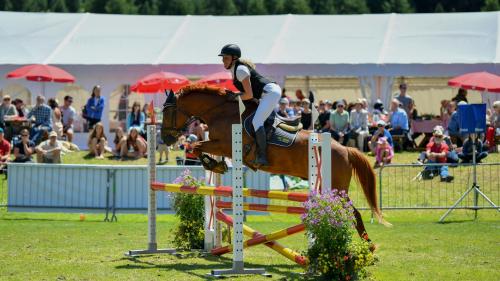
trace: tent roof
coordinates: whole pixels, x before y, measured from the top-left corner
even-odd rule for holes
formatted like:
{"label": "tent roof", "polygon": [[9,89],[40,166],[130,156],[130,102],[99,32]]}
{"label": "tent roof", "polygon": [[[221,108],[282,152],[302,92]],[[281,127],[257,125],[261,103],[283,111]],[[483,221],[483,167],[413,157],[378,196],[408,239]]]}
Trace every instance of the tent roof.
{"label": "tent roof", "polygon": [[497,64],[500,60],[500,45],[498,41],[500,32],[500,12],[432,14],[321,15],[228,16],[151,16],[129,15],[42,13],[0,12],[0,64],[22,64],[39,63],[73,65],[148,65],[165,64],[192,65],[219,64],[221,59],[217,55],[222,45],[231,42],[237,43],[242,47],[243,55],[256,63],[269,64],[372,64],[376,65],[395,64]]}

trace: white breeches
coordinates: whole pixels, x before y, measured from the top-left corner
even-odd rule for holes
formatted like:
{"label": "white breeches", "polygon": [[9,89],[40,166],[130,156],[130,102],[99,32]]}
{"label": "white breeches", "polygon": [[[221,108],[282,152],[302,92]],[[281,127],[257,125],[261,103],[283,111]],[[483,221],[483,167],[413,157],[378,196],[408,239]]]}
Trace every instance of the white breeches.
{"label": "white breeches", "polygon": [[265,85],[261,99],[252,122],[255,131],[257,131],[259,127],[263,126],[265,121],[270,115],[276,107],[281,97],[281,90],[280,86],[274,83],[270,83]]}

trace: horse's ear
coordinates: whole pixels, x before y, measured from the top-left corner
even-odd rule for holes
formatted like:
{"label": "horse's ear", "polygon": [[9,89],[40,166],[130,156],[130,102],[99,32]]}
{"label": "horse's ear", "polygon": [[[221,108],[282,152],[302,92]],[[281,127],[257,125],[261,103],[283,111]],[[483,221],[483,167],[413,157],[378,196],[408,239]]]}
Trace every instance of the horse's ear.
{"label": "horse's ear", "polygon": [[167,98],[165,102],[165,105],[175,105],[176,103],[176,99],[175,95],[172,90],[168,91],[167,89],[165,92],[167,96]]}

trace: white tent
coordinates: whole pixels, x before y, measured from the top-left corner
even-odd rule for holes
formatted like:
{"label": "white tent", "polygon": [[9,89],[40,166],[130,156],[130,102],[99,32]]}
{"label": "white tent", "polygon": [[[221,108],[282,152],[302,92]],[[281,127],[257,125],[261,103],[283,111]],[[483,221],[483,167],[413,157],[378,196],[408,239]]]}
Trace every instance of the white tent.
{"label": "white tent", "polygon": [[[451,76],[474,71],[487,71],[500,74],[500,57],[500,12],[433,14],[324,15],[228,16],[149,16],[125,15],[0,12],[0,89],[12,81],[4,79],[6,73],[21,65],[36,63],[43,63],[61,66],[74,75],[79,85],[88,88],[100,83],[105,94],[120,84],[132,83],[141,77],[154,71],[163,70],[194,76],[203,75],[223,70],[217,55],[222,45],[231,42],[241,45],[244,56],[256,63],[260,72],[273,78],[282,84],[286,76],[359,76],[364,96],[389,98],[394,76]],[[55,92],[61,85],[49,83],[46,90]],[[26,82],[27,87],[36,92],[40,87],[32,82]]]}

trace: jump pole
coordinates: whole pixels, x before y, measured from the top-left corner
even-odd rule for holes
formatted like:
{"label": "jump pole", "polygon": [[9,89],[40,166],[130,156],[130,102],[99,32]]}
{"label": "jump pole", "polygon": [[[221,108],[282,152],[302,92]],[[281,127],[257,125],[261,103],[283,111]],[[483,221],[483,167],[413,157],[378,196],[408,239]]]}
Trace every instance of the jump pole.
{"label": "jump pole", "polygon": [[148,182],[147,186],[148,198],[148,244],[147,249],[141,250],[131,250],[125,255],[132,256],[142,255],[149,254],[161,254],[163,253],[172,254],[176,252],[175,249],[158,249],[156,235],[156,220],[157,206],[156,191],[151,188],[151,184],[156,181],[156,125],[148,125],[147,128],[148,150],[148,164],[147,168]]}
{"label": "jump pole", "polygon": [[331,133],[325,133],[320,134],[316,133],[311,133],[309,137],[308,146],[308,159],[309,181],[310,191],[314,190],[320,192],[326,189],[331,189]]}
{"label": "jump pole", "polygon": [[244,214],[243,209],[243,165],[242,124],[232,124],[232,161],[233,165],[232,174],[233,198],[233,213],[234,217],[233,228],[233,265],[231,269],[212,270],[210,275],[218,277],[225,275],[261,274],[262,275],[267,274],[263,268],[244,268],[243,241],[243,218]]}

